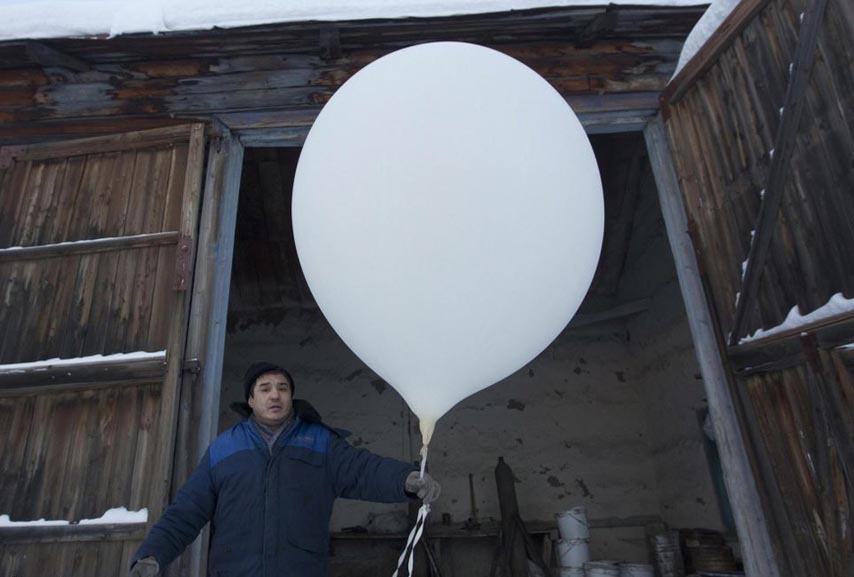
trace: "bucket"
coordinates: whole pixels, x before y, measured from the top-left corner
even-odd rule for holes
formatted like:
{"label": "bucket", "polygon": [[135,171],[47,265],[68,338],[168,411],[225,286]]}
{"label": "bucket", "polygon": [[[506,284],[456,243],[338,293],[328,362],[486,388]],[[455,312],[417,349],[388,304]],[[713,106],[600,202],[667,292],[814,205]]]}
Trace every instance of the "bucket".
{"label": "bucket", "polygon": [[620,577],[620,568],[614,561],[594,561],[584,563],[585,577]]}
{"label": "bucket", "polygon": [[652,565],[645,564],[623,563],[619,565],[620,570],[619,577],[654,577],[654,569]]}
{"label": "bucket", "polygon": [[585,573],[583,568],[569,567],[559,567],[559,573],[560,577],[585,577]]}
{"label": "bucket", "polygon": [[586,511],[584,506],[578,506],[562,512],[556,515],[560,534],[562,539],[566,540],[581,539],[589,539],[589,529],[586,516]]}
{"label": "bucket", "polygon": [[576,539],[566,540],[564,539],[557,542],[558,552],[558,563],[560,567],[583,569],[584,563],[589,561],[589,545],[587,539]]}

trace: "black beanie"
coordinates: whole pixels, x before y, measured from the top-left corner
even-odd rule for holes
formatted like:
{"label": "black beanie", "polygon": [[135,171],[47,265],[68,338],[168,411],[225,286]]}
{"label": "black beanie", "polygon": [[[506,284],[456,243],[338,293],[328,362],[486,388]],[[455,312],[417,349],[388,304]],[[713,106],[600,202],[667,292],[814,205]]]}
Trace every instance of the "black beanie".
{"label": "black beanie", "polygon": [[293,395],[295,391],[295,384],[293,378],[287,370],[278,365],[265,361],[258,361],[251,364],[248,368],[245,374],[243,383],[245,395],[245,400],[248,401],[252,391],[253,386],[258,377],[266,373],[275,372],[283,374],[287,379],[291,386],[291,394]]}

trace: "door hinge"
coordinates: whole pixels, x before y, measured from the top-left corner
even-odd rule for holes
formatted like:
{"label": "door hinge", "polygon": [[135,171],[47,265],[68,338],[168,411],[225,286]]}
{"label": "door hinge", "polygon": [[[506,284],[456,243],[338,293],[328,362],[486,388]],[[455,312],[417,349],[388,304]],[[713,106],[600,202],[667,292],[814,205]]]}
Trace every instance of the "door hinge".
{"label": "door hinge", "polygon": [[193,238],[188,235],[180,235],[176,251],[176,272],[174,289],[178,291],[185,291],[187,287],[187,280],[190,274],[191,248],[192,248]]}

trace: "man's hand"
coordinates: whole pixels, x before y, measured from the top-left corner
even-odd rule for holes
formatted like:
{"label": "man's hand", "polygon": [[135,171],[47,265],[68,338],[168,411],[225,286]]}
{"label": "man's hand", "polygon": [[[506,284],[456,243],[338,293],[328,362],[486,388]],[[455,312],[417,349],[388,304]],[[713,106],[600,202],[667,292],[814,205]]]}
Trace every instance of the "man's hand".
{"label": "man's hand", "polygon": [[405,483],[405,491],[416,494],[426,504],[433,502],[439,497],[441,490],[439,483],[432,478],[429,474],[425,473],[422,479],[418,471],[413,471],[408,476]]}
{"label": "man's hand", "polygon": [[130,572],[130,577],[156,577],[159,573],[160,568],[157,560],[153,557],[148,557],[141,559],[134,564]]}

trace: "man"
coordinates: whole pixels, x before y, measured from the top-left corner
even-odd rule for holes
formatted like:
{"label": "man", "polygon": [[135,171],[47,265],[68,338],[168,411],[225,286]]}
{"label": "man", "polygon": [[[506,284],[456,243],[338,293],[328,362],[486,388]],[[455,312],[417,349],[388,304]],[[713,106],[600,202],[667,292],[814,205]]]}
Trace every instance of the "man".
{"label": "man", "polygon": [[425,473],[423,480],[413,465],[353,448],[334,430],[324,425],[309,403],[293,400],[294,382],[287,370],[266,361],[252,364],[244,377],[244,393],[252,415],[219,436],[210,446],[204,458],[151,531],[133,559],[131,577],[154,577],[192,542],[207,522],[211,522],[208,576],[215,577],[310,577],[326,575],[329,540],[328,528],[334,500],[341,497],[383,502],[403,502],[416,496],[429,503],[437,498],[441,487]]}

